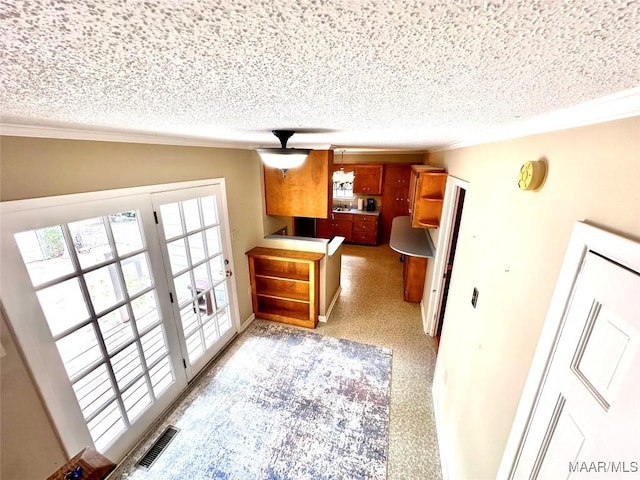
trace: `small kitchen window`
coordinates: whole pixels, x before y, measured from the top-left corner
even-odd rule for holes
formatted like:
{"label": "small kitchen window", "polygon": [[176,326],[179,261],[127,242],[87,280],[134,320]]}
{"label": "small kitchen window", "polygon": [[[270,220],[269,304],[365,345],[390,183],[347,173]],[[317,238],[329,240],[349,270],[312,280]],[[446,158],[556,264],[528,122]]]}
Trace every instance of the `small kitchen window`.
{"label": "small kitchen window", "polygon": [[333,182],[333,198],[350,199],[354,199],[353,188],[353,182]]}

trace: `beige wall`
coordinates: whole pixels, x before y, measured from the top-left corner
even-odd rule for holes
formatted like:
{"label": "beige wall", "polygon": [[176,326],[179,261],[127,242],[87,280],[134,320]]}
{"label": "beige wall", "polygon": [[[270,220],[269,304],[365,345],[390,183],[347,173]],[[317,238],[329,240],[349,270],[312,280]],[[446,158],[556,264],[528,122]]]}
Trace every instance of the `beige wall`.
{"label": "beige wall", "polygon": [[[362,153],[358,154],[344,154],[344,164],[365,164],[369,163],[373,164],[396,163],[422,164],[426,155],[422,153],[391,153],[379,154],[375,153],[369,154]],[[339,150],[336,150],[334,154],[334,164],[341,164],[343,157]]]}
{"label": "beige wall", "polygon": [[[438,360],[439,376],[434,379],[440,407],[438,414],[453,478],[493,479],[496,473],[574,223],[583,220],[640,240],[640,117],[623,120],[507,141],[431,154],[428,162],[447,166],[449,174],[471,182],[467,192]],[[545,185],[540,192],[521,192],[516,187],[517,172],[524,161],[547,158],[549,170]],[[470,306],[473,287],[479,288],[477,310]]]}
{"label": "beige wall", "polygon": [[[241,321],[245,321],[252,313],[249,285],[248,266],[244,253],[263,239],[263,206],[261,186],[261,167],[257,153],[247,150],[221,149],[28,138],[0,137],[0,200],[4,201],[138,186],[223,177],[226,184],[230,229],[238,232],[232,246]],[[14,341],[2,323],[2,343],[8,338],[7,356],[2,359],[2,403],[1,407],[2,427],[2,478],[42,478],[56,469],[61,461],[62,450],[57,441],[39,398],[34,397],[35,388],[27,375],[14,372],[25,372],[24,362],[12,346]],[[28,418],[26,423],[8,420]]]}
{"label": "beige wall", "polygon": [[66,461],[64,453],[21,356],[5,322],[4,313],[0,308],[0,340],[7,356],[0,358],[0,459],[0,478],[7,479],[29,478],[36,479],[46,478]]}

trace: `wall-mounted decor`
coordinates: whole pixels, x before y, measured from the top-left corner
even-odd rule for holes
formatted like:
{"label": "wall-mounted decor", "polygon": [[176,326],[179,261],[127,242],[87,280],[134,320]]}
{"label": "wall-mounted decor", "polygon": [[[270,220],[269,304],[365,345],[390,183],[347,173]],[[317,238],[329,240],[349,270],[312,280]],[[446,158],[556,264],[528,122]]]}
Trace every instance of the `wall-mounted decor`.
{"label": "wall-mounted decor", "polygon": [[547,174],[547,168],[545,160],[539,160],[537,161],[528,161],[524,163],[520,169],[518,177],[518,188],[521,190],[535,191],[541,189]]}

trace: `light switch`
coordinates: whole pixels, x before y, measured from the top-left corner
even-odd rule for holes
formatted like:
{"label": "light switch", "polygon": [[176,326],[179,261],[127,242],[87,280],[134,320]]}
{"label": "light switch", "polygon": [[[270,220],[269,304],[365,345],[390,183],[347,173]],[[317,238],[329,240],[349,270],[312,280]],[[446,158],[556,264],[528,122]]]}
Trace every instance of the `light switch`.
{"label": "light switch", "polygon": [[471,301],[473,308],[476,308],[479,292],[477,288],[474,288]]}

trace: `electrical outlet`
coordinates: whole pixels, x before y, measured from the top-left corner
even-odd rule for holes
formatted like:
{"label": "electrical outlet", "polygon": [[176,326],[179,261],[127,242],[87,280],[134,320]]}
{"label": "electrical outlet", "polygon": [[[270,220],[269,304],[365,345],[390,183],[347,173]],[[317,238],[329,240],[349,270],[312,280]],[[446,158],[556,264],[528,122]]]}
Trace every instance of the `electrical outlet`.
{"label": "electrical outlet", "polygon": [[479,292],[477,288],[474,288],[471,301],[473,308],[476,308]]}

